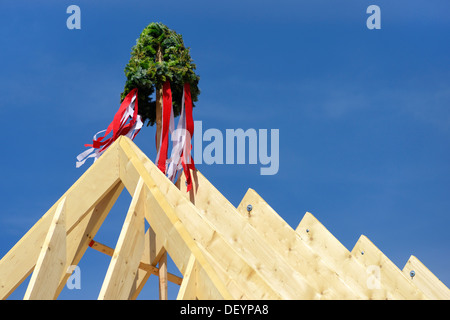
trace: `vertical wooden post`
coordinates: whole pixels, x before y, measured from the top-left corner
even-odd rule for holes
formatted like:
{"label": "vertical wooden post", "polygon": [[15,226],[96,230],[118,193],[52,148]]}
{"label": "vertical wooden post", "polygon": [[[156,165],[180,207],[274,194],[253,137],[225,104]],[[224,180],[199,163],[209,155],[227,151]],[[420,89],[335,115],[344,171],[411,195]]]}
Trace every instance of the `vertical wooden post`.
{"label": "vertical wooden post", "polygon": [[168,300],[168,290],[167,269],[167,252],[164,252],[159,262],[159,296],[160,300]]}

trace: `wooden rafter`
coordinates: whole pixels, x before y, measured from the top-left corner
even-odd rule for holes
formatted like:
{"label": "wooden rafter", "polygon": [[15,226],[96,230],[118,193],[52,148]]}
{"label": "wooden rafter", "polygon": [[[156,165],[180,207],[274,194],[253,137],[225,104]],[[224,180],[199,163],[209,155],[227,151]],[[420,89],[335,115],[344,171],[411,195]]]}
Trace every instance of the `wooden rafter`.
{"label": "wooden rafter", "polygon": [[[67,258],[65,268],[66,271],[72,266],[77,266],[89,245],[91,241],[94,237],[116,201],[123,190],[124,186],[119,180],[112,189],[107,193],[103,197],[79,222],[72,230],[71,232],[67,234]],[[54,298],[57,298],[64,287],[70,274],[65,272],[60,281],[59,286]]]}
{"label": "wooden rafter", "polygon": [[185,275],[177,296],[177,300],[195,300],[197,297],[197,266],[195,258],[193,255],[191,255],[186,269]]}
{"label": "wooden rafter", "polygon": [[387,288],[392,295],[399,295],[403,299],[427,299],[427,296],[404,275],[401,270],[396,267],[394,263],[387,258],[366,236],[361,235],[351,252],[352,256],[367,268],[379,271],[379,279],[384,282],[384,287]]}
{"label": "wooden rafter", "polygon": [[405,265],[402,271],[407,278],[412,282],[425,294],[431,299],[438,300],[450,300],[450,290],[415,256],[411,256],[408,261]]}
{"label": "wooden rafter", "polygon": [[0,261],[0,299],[6,299],[32,272],[36,263],[42,246],[57,207],[62,200],[66,197],[66,224],[67,232],[70,234],[85,216],[102,200],[103,196],[114,188],[119,180],[119,173],[116,169],[116,159],[118,144],[110,147],[101,158],[82,175],[78,180],[42,217],[16,244]]}
{"label": "wooden rafter", "polygon": [[[295,231],[254,190],[249,189],[238,207],[234,207],[199,171],[192,172],[195,187],[187,194],[183,175],[175,186],[128,138],[121,137],[109,148],[21,239],[0,261],[0,299],[6,299],[24,279],[33,272],[24,299],[56,299],[70,276],[65,270],[78,264],[89,245],[93,248],[110,256],[111,260],[98,299],[136,299],[150,276],[159,275],[160,299],[168,299],[167,281],[181,285],[176,299],[450,299],[450,290],[416,258],[412,256],[401,272],[367,237],[361,236],[352,251],[348,251],[311,213],[306,213]],[[115,249],[93,240],[101,225],[124,188],[133,196]],[[372,288],[368,285],[369,269],[379,271],[377,287]],[[179,277],[167,271],[167,260],[169,255],[183,276]],[[252,204],[252,212],[247,211],[247,204]],[[145,219],[150,226],[145,233]],[[411,271],[415,271],[415,277],[409,277]]]}
{"label": "wooden rafter", "polygon": [[[299,241],[294,231],[269,207],[260,199],[255,198],[246,200],[248,193],[237,210],[201,173],[196,172],[197,186],[189,197],[195,200],[195,205],[205,213],[204,217],[219,231],[228,235],[228,239],[239,239],[232,244],[246,253],[245,257],[251,260],[255,267],[260,266],[258,271],[262,273],[262,277],[283,299],[297,299],[301,297],[311,299],[353,298],[358,297],[341,279],[306,246]],[[254,208],[250,216],[247,214],[246,206],[251,203]],[[180,184],[181,190],[185,189],[182,177]],[[306,272],[312,268],[316,269],[315,273]],[[285,283],[291,283],[293,286],[286,286]],[[236,232],[240,232],[240,236],[236,237]]]}
{"label": "wooden rafter", "polygon": [[58,205],[42,247],[24,297],[24,300],[49,300],[53,299],[58,288],[60,278],[65,271],[64,269],[66,258],[66,244],[65,205],[65,197]]}
{"label": "wooden rafter", "polygon": [[145,192],[143,187],[144,183],[142,179],[140,179],[137,186],[119,238],[99,295],[100,300],[109,299],[124,300],[129,297],[144,248],[145,229],[144,212],[144,204]]}

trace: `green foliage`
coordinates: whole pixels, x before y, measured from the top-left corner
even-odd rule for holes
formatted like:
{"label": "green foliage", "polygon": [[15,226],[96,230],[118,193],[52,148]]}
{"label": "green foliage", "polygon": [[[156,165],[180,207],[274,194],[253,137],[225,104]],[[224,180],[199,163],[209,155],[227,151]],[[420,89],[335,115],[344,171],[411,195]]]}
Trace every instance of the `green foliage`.
{"label": "green foliage", "polygon": [[[138,102],[139,112],[144,122],[148,121],[147,125],[154,125],[156,118],[156,102],[152,100],[151,96],[157,88],[161,88],[164,82],[170,80],[173,99],[174,116],[178,116],[181,111],[181,103],[184,83],[189,82],[191,89],[192,102],[196,102],[200,93],[198,86],[200,77],[195,74],[196,67],[190,56],[189,48],[184,47],[182,36],[161,23],[150,23],[142,32],[131,52],[131,58],[125,68],[126,82],[124,91],[121,95],[121,101],[134,88],[138,88]],[[156,55],[159,47],[162,53],[162,62],[157,62]]]}

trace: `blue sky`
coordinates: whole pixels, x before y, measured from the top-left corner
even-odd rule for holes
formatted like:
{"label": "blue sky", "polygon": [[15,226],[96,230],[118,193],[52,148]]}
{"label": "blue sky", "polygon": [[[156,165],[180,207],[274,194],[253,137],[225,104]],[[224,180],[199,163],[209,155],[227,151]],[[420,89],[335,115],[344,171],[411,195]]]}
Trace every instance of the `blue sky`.
{"label": "blue sky", "polygon": [[[198,165],[201,171],[236,207],[249,186],[255,190],[295,229],[306,211],[312,212],[350,251],[363,233],[401,269],[412,253],[450,287],[450,165],[450,83],[449,2],[444,0],[428,1],[282,1],[125,1],[18,1],[1,1],[0,10],[2,49],[0,53],[0,122],[2,130],[0,237],[0,256],[4,255],[86,170],[90,163],[79,169],[75,169],[75,159],[95,132],[106,128],[118,107],[118,100],[125,81],[123,70],[136,39],[147,23],[160,21],[182,34],[196,64],[202,92],[194,112],[194,119],[203,121],[204,129],[280,129],[280,168],[276,176],[259,175],[260,165]],[[80,266],[82,271],[82,290],[64,290],[61,299],[97,298],[109,259],[89,249]],[[130,199],[129,194],[123,194],[99,233],[98,239],[114,248]],[[134,141],[153,160],[155,156],[154,127],[145,127]],[[367,7],[372,4],[381,7],[381,30],[370,30],[366,27]],[[66,9],[71,3],[81,7],[81,30],[68,30]],[[20,288],[11,298],[22,298],[25,288]],[[149,289],[141,297],[152,298],[156,291]]]}

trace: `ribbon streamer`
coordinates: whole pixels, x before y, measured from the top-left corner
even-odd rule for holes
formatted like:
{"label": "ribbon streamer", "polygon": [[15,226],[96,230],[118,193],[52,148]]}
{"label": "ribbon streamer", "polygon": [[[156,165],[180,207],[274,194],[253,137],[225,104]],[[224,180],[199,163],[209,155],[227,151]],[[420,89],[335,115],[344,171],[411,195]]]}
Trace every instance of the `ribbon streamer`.
{"label": "ribbon streamer", "polygon": [[[137,89],[135,88],[130,91],[123,101],[108,128],[99,132],[94,135],[92,144],[85,144],[85,147],[91,147],[77,156],[76,168],[80,168],[89,158],[94,158],[94,163],[103,153],[118,137],[123,135],[129,137],[132,141],[143,126],[143,123],[141,117],[138,113]],[[111,137],[107,139],[104,138],[112,133]],[[97,136],[104,132],[104,135],[97,138]]]}
{"label": "ribbon streamer", "polygon": [[[172,100],[172,94],[170,82],[166,81],[163,85],[163,97],[162,124],[159,144],[160,146],[155,162],[158,168],[174,183],[181,169],[185,172],[187,187],[187,191],[192,190],[192,182],[190,170],[195,170],[195,165],[191,153],[192,148],[191,141],[194,131],[194,123],[192,114],[193,108],[189,82],[184,84],[180,117],[176,130],[174,128],[174,116]],[[76,168],[80,167],[90,158],[94,158],[94,163],[101,155],[119,136],[124,135],[133,140],[142,127],[143,123],[141,117],[138,113],[137,89],[135,88],[126,96],[107,129],[98,132],[94,135],[92,144],[84,144],[89,148],[77,156]],[[171,136],[172,146],[171,157],[167,160],[167,156],[169,145],[169,135]],[[113,135],[109,138],[105,139],[109,134]],[[98,137],[101,133],[105,133],[102,136]]]}
{"label": "ribbon streamer", "polygon": [[169,141],[169,133],[171,133],[173,129],[173,114],[172,97],[172,93],[169,80],[163,84],[163,97],[162,120],[162,126],[161,130],[159,148],[156,161],[155,162],[160,170],[164,173],[166,173],[166,168],[167,156]]}
{"label": "ribbon streamer", "polygon": [[[183,88],[183,92],[180,116],[177,127],[174,131],[174,117],[172,101],[172,95],[169,82],[166,82],[163,87],[163,94],[162,131],[160,137],[160,149],[157,156],[156,162],[160,170],[174,183],[179,172],[184,169],[187,185],[187,191],[192,190],[192,183],[190,169],[195,170],[195,166],[191,154],[192,145],[191,140],[194,130],[194,123],[192,115],[192,102],[190,90],[190,86],[187,82]],[[167,155],[169,139],[169,133],[173,144],[172,146],[171,157],[167,160]]]}

